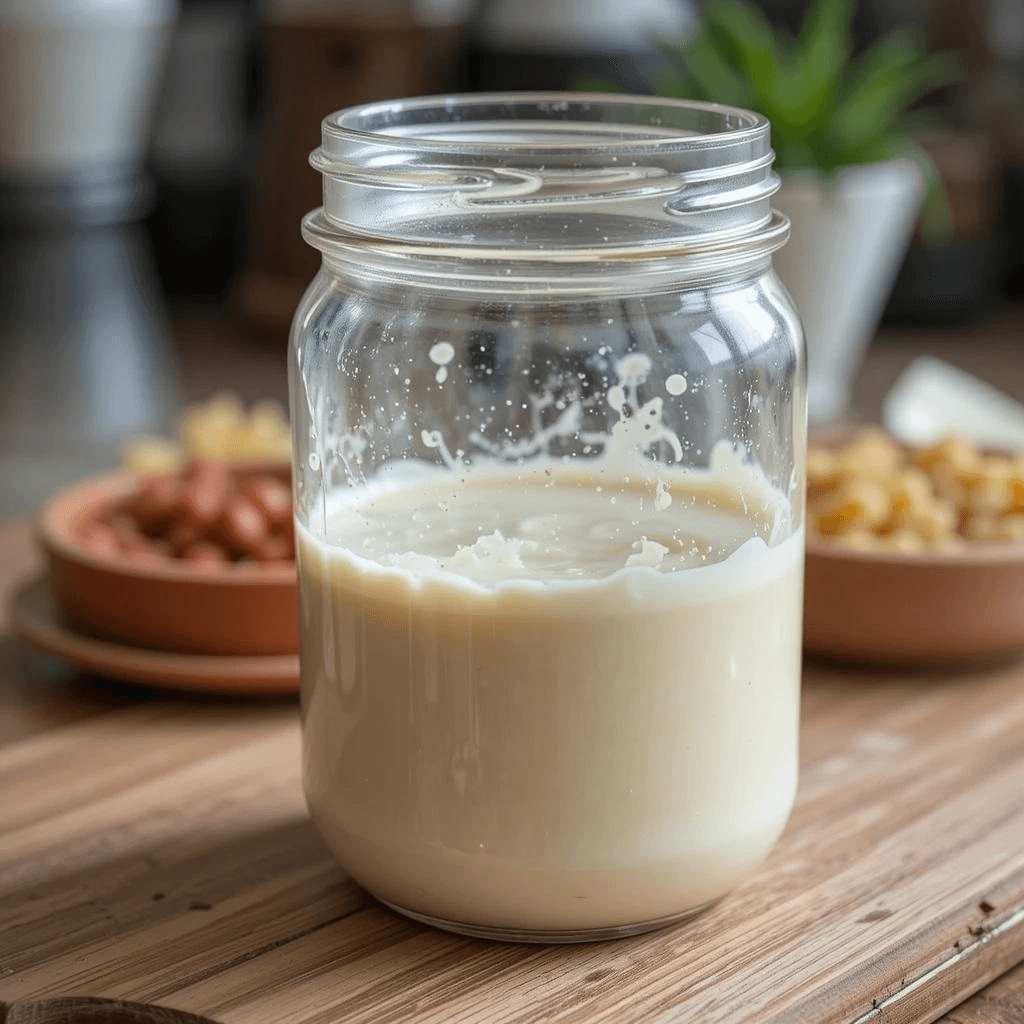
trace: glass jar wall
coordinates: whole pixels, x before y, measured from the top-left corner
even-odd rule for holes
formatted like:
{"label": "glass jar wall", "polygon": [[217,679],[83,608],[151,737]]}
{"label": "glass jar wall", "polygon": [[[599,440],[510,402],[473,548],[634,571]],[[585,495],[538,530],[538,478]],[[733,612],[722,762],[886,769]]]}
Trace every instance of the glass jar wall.
{"label": "glass jar wall", "polygon": [[769,266],[789,227],[769,206],[775,187],[767,121],[724,107],[622,97],[496,94],[367,105],[329,116],[313,164],[324,174],[324,207],[305,218],[304,236],[323,253],[323,266],[295,315],[290,361],[300,582],[305,787],[313,817],[341,864],[374,895],[411,916],[473,935],[551,941],[623,935],[688,915],[718,898],[763,857],[782,830],[795,794],[799,689],[805,400],[801,333],[793,307]]}

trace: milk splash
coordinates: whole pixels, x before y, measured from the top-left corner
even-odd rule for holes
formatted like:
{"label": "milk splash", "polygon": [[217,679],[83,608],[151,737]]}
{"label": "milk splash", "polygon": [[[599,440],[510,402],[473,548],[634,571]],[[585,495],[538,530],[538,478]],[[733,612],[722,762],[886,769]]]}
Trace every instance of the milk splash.
{"label": "milk splash", "polygon": [[[671,449],[676,463],[682,463],[683,447],[678,436],[663,423],[664,400],[656,395],[641,405],[638,396],[639,388],[647,381],[652,365],[650,358],[642,353],[632,353],[614,362],[614,369],[618,383],[608,388],[606,403],[619,416],[608,434],[581,430],[584,414],[583,403],[578,399],[568,402],[555,420],[546,426],[542,426],[542,414],[553,406],[557,408],[560,403],[551,392],[538,396],[529,396],[532,434],[523,440],[494,443],[476,431],[469,436],[472,442],[490,456],[504,460],[518,460],[548,452],[554,441],[578,436],[590,449],[599,448],[606,463],[623,466],[646,454],[658,443],[665,442]],[[663,488],[658,500],[666,507],[672,501]]]}
{"label": "milk splash", "polygon": [[[639,405],[638,390],[647,380],[651,367],[651,359],[643,354],[633,353],[615,362],[615,368],[619,383],[608,389],[607,399],[609,406],[619,414],[619,420],[612,427],[610,436],[605,443],[605,456],[613,461],[633,459],[637,453],[645,453],[658,442],[666,442],[671,448],[677,463],[682,462],[683,450],[679,437],[662,422],[663,400],[658,395]],[[605,440],[599,437],[593,440]]]}
{"label": "milk splash", "polygon": [[[721,555],[685,542],[686,524],[710,487],[733,497],[725,497],[770,547],[793,532],[790,504],[742,449],[724,439],[712,447],[706,469],[684,463],[684,443],[665,421],[665,394],[651,394],[652,358],[640,352],[614,359],[606,348],[599,352],[607,392],[566,395],[564,378],[554,377],[542,393],[528,395],[523,407],[530,413],[525,437],[496,442],[475,431],[467,435],[473,453],[450,447],[442,430],[421,429],[418,440],[437,461],[415,457],[390,461],[371,481],[353,472],[362,460],[362,451],[348,444],[344,460],[353,488],[333,494],[327,505],[338,509],[362,504],[372,518],[372,508],[387,496],[412,487],[447,522],[466,487],[473,493],[498,473],[502,487],[535,494],[539,507],[514,524],[485,517],[445,554],[423,552],[418,537],[378,555],[382,562],[423,576],[441,571],[496,582],[510,576],[529,579],[540,550],[560,528],[561,487],[584,490],[597,500],[578,528],[608,533],[605,539],[617,546],[620,569],[671,573],[693,557],[702,564]],[[456,357],[453,346],[441,341],[430,348],[430,359],[441,371]],[[684,394],[688,386],[683,374],[671,374],[661,384],[670,395]],[[598,406],[611,411],[595,418],[610,421],[604,430],[585,429]]]}

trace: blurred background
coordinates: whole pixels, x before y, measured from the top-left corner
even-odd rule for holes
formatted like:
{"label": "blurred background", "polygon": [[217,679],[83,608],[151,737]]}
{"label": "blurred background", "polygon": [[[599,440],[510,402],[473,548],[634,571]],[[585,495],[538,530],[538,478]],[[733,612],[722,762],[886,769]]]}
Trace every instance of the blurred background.
{"label": "blurred background", "polygon": [[[0,20],[0,517],[27,515],[52,489],[115,463],[127,437],[170,432],[182,407],[229,388],[245,401],[286,397],[285,350],[289,317],[320,259],[299,237],[299,218],[320,202],[320,178],[306,163],[325,113],[362,101],[459,90],[574,88],[588,81],[639,93],[655,89],[668,59],[658,40],[687,41],[700,33],[706,11],[697,0],[295,0],[3,0]],[[916,356],[933,353],[1024,399],[1024,12],[1022,0],[859,0],[853,15],[853,50],[859,54],[895,30],[912,33],[926,52],[955,51],[960,78],[915,102],[918,139],[934,163],[949,207],[947,228],[935,236],[909,218],[905,239],[889,245],[894,267],[875,284],[877,310],[866,302],[865,354],[855,343],[834,372],[851,378],[821,402],[817,419],[877,419],[884,395],[901,370]],[[798,33],[808,7],[806,0],[759,0],[757,6],[772,25]],[[871,266],[879,259],[867,250],[857,261]]]}

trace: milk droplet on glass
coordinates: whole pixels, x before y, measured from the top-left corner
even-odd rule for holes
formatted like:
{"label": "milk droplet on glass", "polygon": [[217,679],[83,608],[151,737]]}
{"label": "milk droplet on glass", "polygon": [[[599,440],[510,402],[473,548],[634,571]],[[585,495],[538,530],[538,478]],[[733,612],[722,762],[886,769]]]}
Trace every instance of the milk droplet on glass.
{"label": "milk droplet on glass", "polygon": [[616,363],[616,371],[621,383],[625,385],[643,383],[646,379],[651,367],[651,359],[642,353],[631,353]]}
{"label": "milk droplet on glass", "polygon": [[432,362],[439,366],[444,366],[451,362],[454,357],[455,353],[453,346],[447,342],[440,342],[433,345],[429,351],[429,357]]}
{"label": "milk droplet on glass", "polygon": [[443,384],[448,378],[447,364],[451,362],[455,354],[454,346],[447,342],[440,342],[433,345],[429,351],[429,357],[432,362],[439,367],[435,374],[435,379],[438,384]]}
{"label": "milk droplet on glass", "polygon": [[656,494],[654,503],[657,511],[664,511],[670,507],[672,503],[672,497],[665,485],[664,481],[659,479],[656,483]]}

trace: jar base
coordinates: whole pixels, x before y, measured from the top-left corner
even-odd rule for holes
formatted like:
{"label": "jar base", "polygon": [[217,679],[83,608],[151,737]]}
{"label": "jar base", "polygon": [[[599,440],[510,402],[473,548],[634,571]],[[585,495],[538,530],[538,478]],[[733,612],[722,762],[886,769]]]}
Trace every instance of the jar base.
{"label": "jar base", "polygon": [[475,938],[513,943],[558,944],[571,944],[604,941],[632,936],[679,924],[698,916],[716,904],[720,897],[708,901],[698,906],[679,913],[632,924],[602,927],[557,930],[553,929],[539,929],[509,928],[451,921],[415,911],[375,896],[383,904],[396,912],[421,923],[446,931]]}

